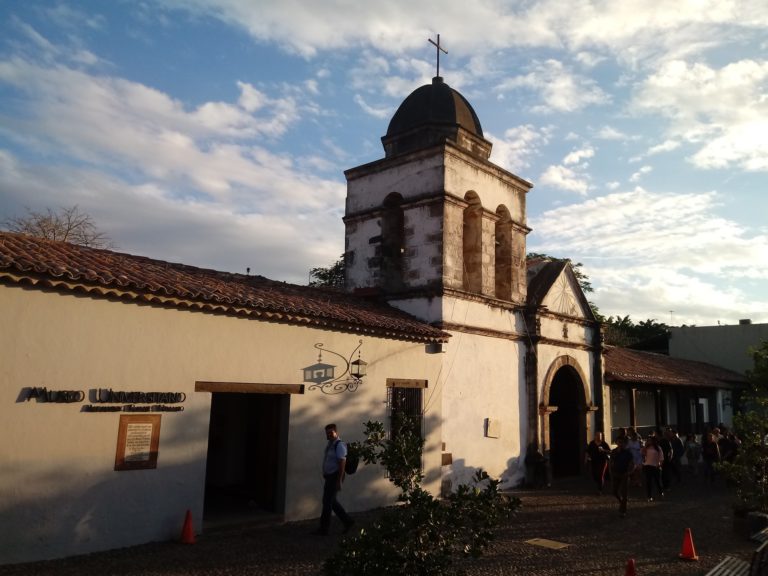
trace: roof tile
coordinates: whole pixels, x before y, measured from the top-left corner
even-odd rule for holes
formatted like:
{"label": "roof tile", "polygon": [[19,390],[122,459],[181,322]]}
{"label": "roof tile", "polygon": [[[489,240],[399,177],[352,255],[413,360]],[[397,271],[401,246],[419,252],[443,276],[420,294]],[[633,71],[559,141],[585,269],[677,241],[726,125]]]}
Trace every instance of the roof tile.
{"label": "roof tile", "polygon": [[743,385],[747,381],[743,375],[711,364],[671,357],[667,355],[618,347],[606,346],[604,353],[605,379],[609,382],[623,382],[635,384],[725,388],[731,388]]}
{"label": "roof tile", "polygon": [[[176,307],[254,316],[304,325],[312,325],[340,330],[374,334],[414,341],[447,341],[448,334],[390,306],[334,290],[295,285],[271,280],[263,277],[224,272],[155,260],[144,257],[47,240],[14,233],[0,232],[0,277],[5,277],[5,282],[41,283],[61,291],[83,291],[95,294],[111,293],[115,296],[138,299],[169,305],[167,298],[172,298]],[[23,280],[19,275],[32,277]]]}

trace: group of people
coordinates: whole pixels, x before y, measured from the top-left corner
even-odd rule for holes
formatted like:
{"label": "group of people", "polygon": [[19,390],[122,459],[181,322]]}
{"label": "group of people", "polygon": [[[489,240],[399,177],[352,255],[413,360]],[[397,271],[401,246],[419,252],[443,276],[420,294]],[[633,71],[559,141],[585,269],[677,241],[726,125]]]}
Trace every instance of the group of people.
{"label": "group of people", "polygon": [[[654,494],[664,498],[664,491],[683,480],[682,469],[684,457],[689,475],[698,477],[700,461],[705,480],[711,483],[715,481],[717,474],[715,464],[724,461],[733,462],[738,452],[740,442],[737,436],[721,425],[703,435],[702,442],[698,442],[695,434],[687,434],[684,442],[673,428],[652,432],[644,439],[632,428],[619,428],[615,439],[616,447],[612,449],[604,440],[602,432],[596,432],[592,441],[587,445],[585,457],[598,491],[603,495],[607,479],[611,479],[613,495],[619,500],[619,510],[622,517],[626,515],[629,484],[640,487],[644,484],[648,501],[654,501]],[[344,525],[345,533],[351,528],[354,522],[337,500],[337,494],[341,489],[344,478],[347,453],[346,445],[341,441],[335,424],[329,424],[325,428],[327,442],[323,458],[324,485],[320,526],[315,533],[323,535],[328,533],[332,512],[336,514]],[[535,470],[543,470],[535,476],[546,476],[543,471],[545,459],[534,446],[529,448],[526,464],[532,465]],[[531,458],[532,453],[540,458]]]}
{"label": "group of people", "polygon": [[691,476],[698,476],[700,461],[704,477],[709,482],[714,482],[717,475],[715,464],[724,461],[734,461],[740,444],[738,437],[721,425],[703,435],[702,442],[698,442],[695,434],[688,434],[683,442],[676,430],[669,428],[663,431],[653,432],[643,440],[634,428],[619,428],[615,439],[616,447],[612,449],[605,441],[601,432],[597,432],[587,447],[585,456],[599,493],[603,494],[607,478],[610,477],[614,496],[618,499],[620,514],[626,516],[628,488],[630,484],[637,486],[645,485],[648,501],[653,501],[655,493],[660,498],[671,485],[682,483],[683,457],[686,461],[687,470]]}

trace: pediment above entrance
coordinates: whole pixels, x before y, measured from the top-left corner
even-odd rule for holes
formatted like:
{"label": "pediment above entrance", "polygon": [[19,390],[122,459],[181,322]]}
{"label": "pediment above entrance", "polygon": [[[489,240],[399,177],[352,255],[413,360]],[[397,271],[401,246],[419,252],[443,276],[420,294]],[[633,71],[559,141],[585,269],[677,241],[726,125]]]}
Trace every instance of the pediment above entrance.
{"label": "pediment above entrance", "polygon": [[528,302],[539,307],[544,307],[551,313],[579,320],[593,321],[594,316],[588,302],[570,265],[567,261],[559,261],[541,260],[537,262],[528,261]]}
{"label": "pediment above entrance", "polygon": [[560,314],[573,317],[586,318],[586,312],[583,308],[579,298],[581,290],[573,286],[568,274],[565,269],[556,279],[544,300],[543,304],[551,311]]}

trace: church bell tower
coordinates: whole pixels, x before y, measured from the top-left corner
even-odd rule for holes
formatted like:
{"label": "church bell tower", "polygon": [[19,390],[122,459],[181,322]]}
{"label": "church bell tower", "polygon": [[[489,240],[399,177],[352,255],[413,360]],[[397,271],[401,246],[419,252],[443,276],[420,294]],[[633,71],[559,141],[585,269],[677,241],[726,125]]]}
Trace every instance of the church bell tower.
{"label": "church bell tower", "polygon": [[430,322],[440,323],[444,316],[435,299],[453,298],[481,301],[507,309],[524,305],[526,298],[526,234],[525,198],[531,184],[489,161],[492,144],[484,136],[478,116],[465,98],[436,75],[431,83],[418,88],[405,99],[391,120],[383,140],[384,158],[346,171],[347,193],[345,216],[346,286],[348,290],[378,294],[392,304]]}

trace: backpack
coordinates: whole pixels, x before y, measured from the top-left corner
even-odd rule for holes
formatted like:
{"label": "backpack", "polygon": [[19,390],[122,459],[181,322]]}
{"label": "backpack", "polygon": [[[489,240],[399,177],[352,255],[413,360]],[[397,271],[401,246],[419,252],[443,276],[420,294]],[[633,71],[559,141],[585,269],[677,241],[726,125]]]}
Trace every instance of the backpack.
{"label": "backpack", "polygon": [[347,445],[348,450],[345,468],[345,473],[348,475],[354,474],[358,467],[360,459],[359,451],[356,443],[352,443]]}

